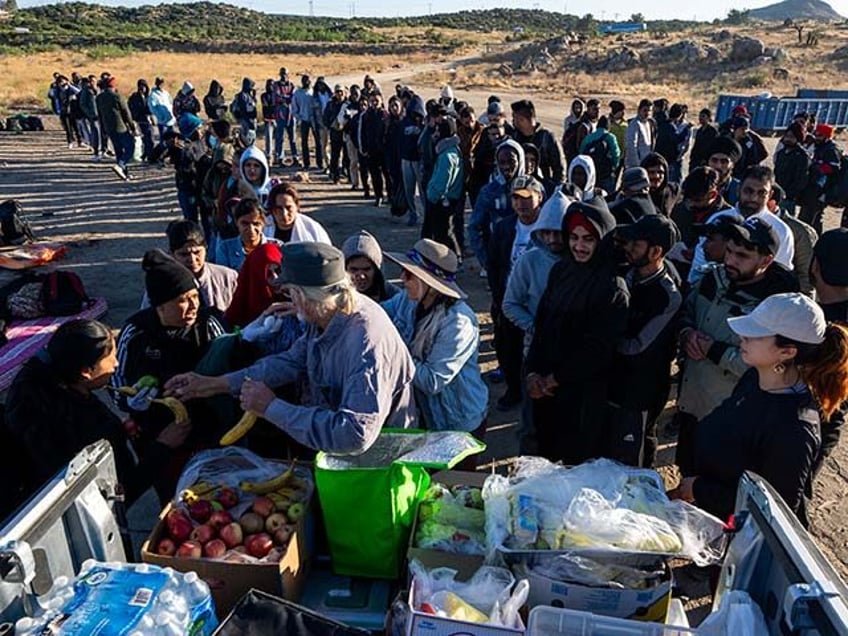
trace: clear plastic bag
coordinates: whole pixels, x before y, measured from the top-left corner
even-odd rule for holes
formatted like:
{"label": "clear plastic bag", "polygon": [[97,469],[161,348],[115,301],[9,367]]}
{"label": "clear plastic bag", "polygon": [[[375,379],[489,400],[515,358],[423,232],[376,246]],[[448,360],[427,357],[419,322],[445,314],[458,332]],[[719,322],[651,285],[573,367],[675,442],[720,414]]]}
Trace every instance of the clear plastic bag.
{"label": "clear plastic bag", "polygon": [[383,432],[369,449],[360,455],[327,455],[322,458],[322,468],[329,470],[347,470],[355,468],[378,468],[388,466],[395,462],[430,467],[443,468],[453,465],[469,455],[482,452],[486,446],[468,433],[456,431],[405,433],[391,433]]}
{"label": "clear plastic bag", "polygon": [[428,571],[418,560],[413,560],[409,565],[413,580],[413,609],[454,619],[514,628],[514,624],[504,625],[501,609],[510,599],[510,592],[515,580],[511,572],[505,568],[482,566],[467,582],[455,581],[457,572],[449,568],[438,568]]}
{"label": "clear plastic bag", "polygon": [[598,560],[574,554],[561,554],[546,558],[542,558],[522,566],[528,570],[554,580],[594,587],[637,590],[655,588],[666,576],[665,566],[662,561],[635,566],[614,562],[604,563]]}
{"label": "clear plastic bag", "polygon": [[762,610],[746,591],[734,590],[725,594],[722,599],[718,610],[708,615],[698,628],[697,632],[699,636],[724,636],[728,634],[735,636],[760,636],[769,632]]}
{"label": "clear plastic bag", "polygon": [[497,476],[487,478],[483,491],[486,508],[487,547],[490,554],[497,550],[520,551],[555,550],[620,551],[684,556],[703,566],[721,560],[726,539],[722,522],[701,510],[683,502],[671,502],[666,495],[662,479],[655,471],[631,468],[607,459],[594,460],[568,469],[539,458],[521,458],[514,473],[508,478]]}
{"label": "clear plastic bag", "polygon": [[418,509],[418,521],[414,542],[417,547],[458,554],[485,555],[485,514],[483,510],[463,504],[469,503],[474,504],[475,500],[471,489],[460,490],[457,497],[443,485],[435,484],[428,489]]}

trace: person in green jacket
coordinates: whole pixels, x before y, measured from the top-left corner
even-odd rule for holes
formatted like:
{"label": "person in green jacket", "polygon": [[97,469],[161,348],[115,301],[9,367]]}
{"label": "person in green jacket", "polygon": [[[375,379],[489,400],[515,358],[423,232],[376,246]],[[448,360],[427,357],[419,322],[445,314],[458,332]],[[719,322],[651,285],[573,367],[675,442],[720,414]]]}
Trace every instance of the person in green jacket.
{"label": "person in green jacket", "polygon": [[596,129],[584,138],[580,147],[580,154],[590,156],[595,166],[597,185],[609,194],[616,192],[617,172],[621,159],[621,150],[616,136],[609,131],[609,119],[603,115],[598,121]]}
{"label": "person in green jacket", "polygon": [[435,147],[437,156],[433,174],[428,182],[426,195],[427,202],[422,229],[422,238],[430,238],[449,247],[461,258],[461,253],[457,239],[457,230],[461,231],[464,213],[464,199],[463,194],[464,174],[463,161],[459,148],[460,141],[457,132],[455,120],[446,116],[438,125],[434,133]]}

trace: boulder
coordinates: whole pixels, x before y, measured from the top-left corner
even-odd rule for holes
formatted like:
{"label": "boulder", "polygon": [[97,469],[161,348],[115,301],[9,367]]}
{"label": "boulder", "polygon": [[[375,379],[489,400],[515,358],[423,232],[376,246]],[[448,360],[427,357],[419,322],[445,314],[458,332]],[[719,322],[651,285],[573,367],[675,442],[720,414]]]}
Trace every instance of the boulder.
{"label": "boulder", "polygon": [[497,70],[499,74],[503,77],[508,78],[513,75],[513,70],[509,65],[505,64],[501,64]]}
{"label": "boulder", "polygon": [[770,64],[773,62],[773,58],[763,55],[756,58],[750,62],[750,65],[754,67],[765,66]]}
{"label": "boulder", "polygon": [[783,62],[790,59],[789,53],[786,49],[779,47],[769,47],[764,50],[764,55],[772,58],[776,62]]}
{"label": "boulder", "polygon": [[848,46],[843,46],[836,49],[830,56],[836,59],[848,59]]}
{"label": "boulder", "polygon": [[609,71],[620,71],[630,69],[638,66],[641,62],[641,58],[638,52],[628,47],[624,47],[617,50],[613,50],[609,52],[606,59],[602,64],[602,68]]}
{"label": "boulder", "polygon": [[724,42],[732,38],[732,34],[729,30],[723,29],[712,35],[712,42]]}
{"label": "boulder", "polygon": [[729,56],[730,61],[734,62],[749,63],[764,55],[765,47],[763,41],[756,38],[746,37],[742,37],[733,41],[732,47]]}
{"label": "boulder", "polygon": [[773,71],[773,78],[777,80],[788,80],[790,78],[788,69],[782,68],[775,68]]}

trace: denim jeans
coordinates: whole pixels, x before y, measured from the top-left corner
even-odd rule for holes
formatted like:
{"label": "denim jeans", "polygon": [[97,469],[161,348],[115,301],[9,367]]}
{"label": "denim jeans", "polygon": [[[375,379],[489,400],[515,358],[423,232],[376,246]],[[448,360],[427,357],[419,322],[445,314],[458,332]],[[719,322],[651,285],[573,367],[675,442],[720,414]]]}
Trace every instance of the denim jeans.
{"label": "denim jeans", "polygon": [[285,159],[284,146],[284,136],[287,135],[288,137],[292,159],[296,160],[298,156],[297,148],[295,143],[294,124],[294,120],[277,120],[275,128],[275,155],[281,160]]}
{"label": "denim jeans", "polygon": [[309,168],[311,164],[310,161],[309,138],[311,132],[315,145],[315,163],[319,168],[323,168],[323,150],[321,146],[320,133],[311,122],[305,121],[300,121],[299,127],[301,146],[301,157],[305,168]]}
{"label": "denim jeans", "polygon": [[264,133],[265,153],[270,162],[274,157],[273,150],[274,152],[275,133],[276,125],[275,120],[267,119],[264,123]]}
{"label": "denim jeans", "polygon": [[153,126],[150,122],[144,121],[136,122],[143,144],[143,159],[146,160],[151,156],[154,146]]}
{"label": "denim jeans", "polygon": [[[402,164],[403,185],[410,214],[411,217],[417,218],[423,207],[424,188],[421,179],[421,175],[420,162],[403,159]],[[416,188],[418,189],[420,204],[416,201]]]}
{"label": "denim jeans", "polygon": [[184,219],[196,222],[198,221],[198,209],[196,197],[193,192],[178,189],[177,194],[178,200]]}
{"label": "denim jeans", "polygon": [[132,158],[134,150],[134,136],[127,132],[117,133],[119,132],[110,132],[109,137],[114,149],[116,157],[116,162],[120,167],[125,168]]}

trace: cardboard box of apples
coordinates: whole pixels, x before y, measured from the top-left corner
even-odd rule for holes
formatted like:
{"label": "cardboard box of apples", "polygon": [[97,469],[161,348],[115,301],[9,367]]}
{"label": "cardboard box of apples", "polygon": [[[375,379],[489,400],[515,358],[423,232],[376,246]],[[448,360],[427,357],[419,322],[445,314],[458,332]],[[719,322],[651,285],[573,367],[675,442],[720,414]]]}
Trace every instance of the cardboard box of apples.
{"label": "cardboard box of apples", "polygon": [[[299,600],[309,561],[306,518],[314,488],[311,472],[306,468],[267,461],[253,455],[252,460],[265,464],[262,474],[277,473],[262,480],[240,479],[235,486],[234,471],[220,471],[227,476],[217,481],[208,472],[198,475],[201,479],[180,490],[176,499],[163,510],[156,525],[142,548],[142,561],[185,572],[194,571],[209,584],[219,615],[226,615],[239,598],[252,587],[295,601]],[[222,463],[233,463],[231,454]]]}

